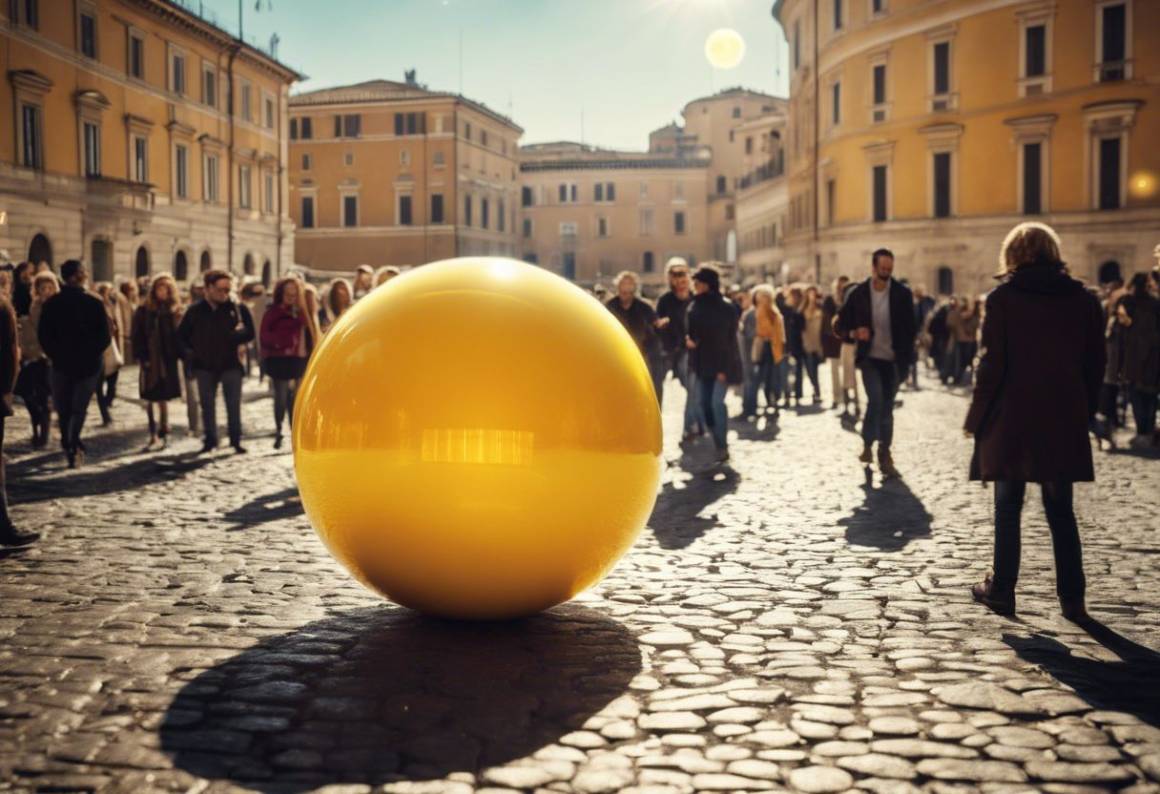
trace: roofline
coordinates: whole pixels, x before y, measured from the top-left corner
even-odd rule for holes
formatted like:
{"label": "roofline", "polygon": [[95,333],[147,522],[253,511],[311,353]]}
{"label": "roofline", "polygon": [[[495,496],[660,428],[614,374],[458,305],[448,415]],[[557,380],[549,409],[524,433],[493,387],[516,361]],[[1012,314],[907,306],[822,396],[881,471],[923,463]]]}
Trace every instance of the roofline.
{"label": "roofline", "polygon": [[631,159],[580,159],[576,158],[560,159],[550,159],[520,162],[520,172],[533,172],[579,170],[639,170],[686,169],[707,168],[711,163],[710,159],[667,158],[647,158],[640,157]]}
{"label": "roofline", "polygon": [[233,46],[260,65],[285,77],[291,83],[306,80],[307,76],[234,35],[227,30],[201,17],[172,0],[133,0],[137,5],[153,9],[169,15],[189,27],[199,30],[202,34],[217,40],[219,44]]}
{"label": "roofline", "polygon": [[309,107],[320,108],[361,104],[382,104],[450,99],[461,103],[521,133],[525,132],[524,128],[508,117],[501,114],[476,101],[456,93],[416,89],[422,92],[418,95],[395,97],[373,98],[363,98],[346,100],[311,102],[306,100],[311,94],[357,87],[363,83],[353,84],[316,89],[290,96],[288,104],[290,110]]}
{"label": "roofline", "polygon": [[682,116],[687,108],[693,104],[700,102],[710,101],[727,98],[733,92],[742,93],[747,95],[782,101],[788,101],[788,98],[778,96],[747,88],[739,88],[735,89],[726,89],[718,93],[696,98],[687,102],[682,109]]}

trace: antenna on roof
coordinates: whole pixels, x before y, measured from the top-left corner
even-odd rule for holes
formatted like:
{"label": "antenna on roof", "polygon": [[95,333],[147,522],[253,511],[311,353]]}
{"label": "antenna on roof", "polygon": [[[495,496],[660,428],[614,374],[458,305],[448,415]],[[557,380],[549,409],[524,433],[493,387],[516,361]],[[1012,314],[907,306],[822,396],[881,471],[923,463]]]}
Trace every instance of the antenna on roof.
{"label": "antenna on roof", "polygon": [[459,87],[458,92],[462,97],[463,93],[463,32],[461,27],[459,34],[459,48],[458,52],[459,60]]}

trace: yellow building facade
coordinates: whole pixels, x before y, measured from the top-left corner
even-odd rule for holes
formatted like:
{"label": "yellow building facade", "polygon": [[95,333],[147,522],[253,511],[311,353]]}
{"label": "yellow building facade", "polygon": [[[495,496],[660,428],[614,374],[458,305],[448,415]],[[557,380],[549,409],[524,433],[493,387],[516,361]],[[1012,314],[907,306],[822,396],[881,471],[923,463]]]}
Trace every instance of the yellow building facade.
{"label": "yellow building facade", "polygon": [[517,255],[518,151],[522,128],[482,105],[456,95],[431,91],[413,81],[378,80],[299,94],[290,99],[290,155],[291,213],[296,225],[295,262],[312,270],[350,272],[360,265],[417,265],[460,255]]}
{"label": "yellow building facade", "polygon": [[14,262],[26,259],[56,264],[73,257],[88,262],[97,281],[169,271],[183,281],[212,266],[271,280],[291,263],[293,233],[286,202],[287,106],[290,85],[300,74],[178,5],[164,0],[23,1],[0,4],[0,58],[3,62],[0,101],[5,121],[0,127],[0,246]]}
{"label": "yellow building facade", "polygon": [[1160,49],[1160,4],[1151,0],[942,0],[777,0],[772,12],[787,34],[790,49],[791,93],[786,146],[790,217],[785,242],[792,277],[828,280],[840,272],[860,277],[867,272],[870,252],[881,246],[895,250],[898,273],[934,292],[979,293],[991,287],[1000,241],[1012,225],[1027,218],[1048,222],[1062,234],[1064,257],[1077,277],[1093,280],[1100,263],[1116,258],[1128,272],[1146,267],[1160,235],[1160,198],[1155,190],[1160,167]]}
{"label": "yellow building facade", "polygon": [[784,112],[776,112],[745,122],[734,129],[734,137],[741,147],[743,171],[736,184],[736,218],[737,274],[743,287],[782,278],[785,253],[783,242],[787,219],[788,197],[783,142],[787,119]]}
{"label": "yellow building facade", "polygon": [[706,188],[710,159],[667,153],[624,152],[598,149],[577,143],[563,142],[522,147],[521,154],[520,250],[522,258],[588,287],[601,282],[607,286],[620,270],[636,271],[646,292],[656,294],[664,283],[664,265],[671,256],[683,256],[693,265],[709,258],[708,198]]}

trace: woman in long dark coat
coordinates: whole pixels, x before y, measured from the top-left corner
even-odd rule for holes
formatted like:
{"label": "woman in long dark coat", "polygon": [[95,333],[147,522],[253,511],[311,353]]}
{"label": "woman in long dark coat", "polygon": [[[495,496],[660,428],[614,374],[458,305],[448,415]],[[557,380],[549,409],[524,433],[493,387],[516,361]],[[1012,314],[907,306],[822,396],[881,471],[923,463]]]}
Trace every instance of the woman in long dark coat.
{"label": "woman in long dark coat", "polygon": [[181,396],[180,367],[176,329],[181,319],[177,287],[173,277],[168,274],[160,274],[152,280],[145,303],[134,312],[132,327],[132,349],[140,365],[139,384],[140,399],[145,400],[150,434],[146,450],[151,450],[160,442],[160,448],[165,449],[169,432],[168,401]]}
{"label": "woman in long dark coat", "polygon": [[1057,591],[1065,618],[1078,621],[1086,618],[1081,544],[1073,508],[1073,483],[1095,479],[1088,428],[1096,407],[1104,366],[1103,320],[1099,301],[1068,275],[1060,258],[1058,237],[1051,228],[1034,222],[1015,226],[1004,242],[1000,258],[1003,282],[988,295],[982,334],[983,349],[976,373],[976,383],[964,430],[977,439],[970,473],[971,479],[995,482],[995,541],[993,574],[971,589],[974,599],[1001,614],[1013,614],[1020,555],[1020,517],[1027,483],[1039,483],[1053,544],[1057,573]]}
{"label": "woman in long dark coat", "polygon": [[1148,274],[1139,272],[1131,280],[1127,296],[1123,297],[1117,309],[1117,322],[1121,325],[1124,338],[1121,372],[1123,382],[1127,385],[1137,431],[1131,443],[1134,448],[1146,449],[1155,446],[1154,435],[1157,407],[1157,396],[1160,391],[1160,302],[1150,294]]}

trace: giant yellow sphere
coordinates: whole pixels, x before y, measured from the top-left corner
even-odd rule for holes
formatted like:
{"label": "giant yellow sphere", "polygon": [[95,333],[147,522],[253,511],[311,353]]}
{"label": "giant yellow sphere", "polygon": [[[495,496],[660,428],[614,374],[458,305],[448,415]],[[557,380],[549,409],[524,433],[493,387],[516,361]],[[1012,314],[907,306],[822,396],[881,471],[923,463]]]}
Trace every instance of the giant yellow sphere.
{"label": "giant yellow sphere", "polygon": [[495,619],[529,615],[566,600],[600,580],[635,540],[654,506],[661,469],[661,425],[656,396],[645,363],[629,335],[607,309],[573,284],[534,265],[499,258],[462,258],[421,266],[375,289],[338,320],[316,350],[301,383],[294,414],[295,471],[306,515],[332,554],[364,584],[401,605],[444,617]]}

